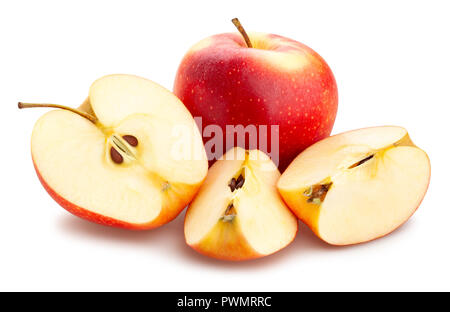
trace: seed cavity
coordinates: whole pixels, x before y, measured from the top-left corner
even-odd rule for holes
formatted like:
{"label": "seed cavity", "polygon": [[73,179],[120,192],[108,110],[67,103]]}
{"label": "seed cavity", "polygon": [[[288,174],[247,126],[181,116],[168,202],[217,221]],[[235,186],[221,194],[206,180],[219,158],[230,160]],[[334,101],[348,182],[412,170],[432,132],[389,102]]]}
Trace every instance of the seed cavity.
{"label": "seed cavity", "polygon": [[233,221],[233,220],[236,216],[236,211],[234,207],[233,203],[230,203],[227,207],[224,214],[221,218],[221,220],[225,222],[229,222]]}
{"label": "seed cavity", "polygon": [[126,135],[122,136],[122,137],[130,146],[135,147],[138,145],[138,141],[136,137],[132,135]]}
{"label": "seed cavity", "polygon": [[331,187],[332,186],[332,182],[324,184],[318,184],[311,186],[307,189],[304,191],[303,195],[310,198],[306,199],[308,203],[311,203],[319,205],[323,202],[325,198],[327,193]]}
{"label": "seed cavity", "polygon": [[237,179],[233,177],[230,181],[228,185],[230,188],[231,192],[233,192],[238,189],[242,188],[245,182],[245,178],[243,177],[242,172]]}
{"label": "seed cavity", "polygon": [[127,159],[135,160],[136,158],[133,152],[128,146],[127,144],[123,142],[124,140],[120,137],[116,136],[118,135],[113,134],[111,137],[111,142],[114,148],[121,152],[122,156],[126,156]]}
{"label": "seed cavity", "polygon": [[374,157],[374,154],[371,155],[355,163],[349,167],[347,168],[350,169],[354,168],[363,164]]}
{"label": "seed cavity", "polygon": [[113,162],[117,164],[119,164],[123,163],[123,158],[121,154],[113,147],[111,147],[110,150],[110,156]]}

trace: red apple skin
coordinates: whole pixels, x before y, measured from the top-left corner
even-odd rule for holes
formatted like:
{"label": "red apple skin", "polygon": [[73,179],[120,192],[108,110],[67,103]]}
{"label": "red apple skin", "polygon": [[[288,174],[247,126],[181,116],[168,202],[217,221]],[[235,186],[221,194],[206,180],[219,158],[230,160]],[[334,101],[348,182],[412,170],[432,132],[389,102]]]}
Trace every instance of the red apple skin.
{"label": "red apple skin", "polygon": [[197,191],[200,185],[191,187],[191,193],[184,198],[163,207],[159,216],[150,222],[147,223],[137,224],[126,222],[119,220],[90,211],[88,209],[80,207],[62,197],[49,186],[43,178],[38,169],[33,158],[33,164],[37,175],[44,188],[48,193],[58,204],[69,212],[78,217],[102,225],[131,230],[149,230],[163,225],[173,220],[186,206],[190,202]]}
{"label": "red apple skin", "polygon": [[[248,34],[255,48],[248,48],[240,33],[226,33],[210,37],[195,45],[184,57],[179,67],[174,84],[174,92],[188,108],[194,117],[202,116],[202,126],[219,125],[225,133],[225,125],[268,125],[279,125],[279,168],[282,172],[299,153],[312,144],[328,136],[331,132],[337,112],[338,96],[335,79],[328,65],[315,51],[296,41],[273,34]],[[271,144],[269,131],[267,144],[270,151]],[[202,137],[205,143],[211,138]],[[224,153],[226,148],[224,137]],[[248,146],[240,146],[246,148],[253,148]]]}

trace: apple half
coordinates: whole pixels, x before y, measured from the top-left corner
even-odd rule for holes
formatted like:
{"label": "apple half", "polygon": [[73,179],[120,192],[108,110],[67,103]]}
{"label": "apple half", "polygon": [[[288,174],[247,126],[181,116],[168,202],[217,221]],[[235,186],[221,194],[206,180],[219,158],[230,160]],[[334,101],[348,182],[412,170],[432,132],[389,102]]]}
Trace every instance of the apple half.
{"label": "apple half", "polygon": [[276,183],[280,176],[278,169],[269,157],[263,152],[256,150],[247,151],[236,146],[228,152],[210,168],[207,177],[198,194],[187,210],[185,221],[185,237],[187,244],[199,252],[211,257],[227,260],[245,260],[265,256],[273,253],[288,245],[295,237],[298,227],[297,219],[284,204],[276,188]]}
{"label": "apple half", "polygon": [[430,163],[427,154],[413,144],[405,128],[390,126],[361,129],[340,134],[325,139],[311,146],[299,155],[289,166],[278,181],[278,188],[284,200],[294,213],[313,230],[318,237],[333,245],[348,245],[369,241],[383,236],[391,232],[404,223],[415,212],[425,195],[430,180]]}
{"label": "apple half", "polygon": [[[153,82],[139,77],[128,75],[110,75],[95,81],[90,89],[88,98],[79,110],[67,108],[48,112],[37,121],[32,134],[31,146],[33,162],[40,181],[49,194],[63,207],[75,215],[101,224],[131,229],[147,229],[159,226],[168,222],[177,216],[184,207],[191,201],[207,174],[207,161],[200,134],[191,115],[179,99],[170,92]],[[19,103],[19,107],[47,106],[58,107],[54,105]]]}

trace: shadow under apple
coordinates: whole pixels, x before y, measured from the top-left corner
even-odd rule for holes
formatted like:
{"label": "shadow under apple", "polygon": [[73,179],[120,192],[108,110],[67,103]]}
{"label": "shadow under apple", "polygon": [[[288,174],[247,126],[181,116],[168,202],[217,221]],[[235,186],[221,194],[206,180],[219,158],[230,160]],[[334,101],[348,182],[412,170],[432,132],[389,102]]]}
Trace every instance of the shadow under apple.
{"label": "shadow under apple", "polygon": [[241,270],[255,270],[262,269],[269,265],[280,263],[295,255],[296,257],[301,259],[303,255],[320,254],[333,252],[345,252],[351,249],[367,248],[371,245],[385,243],[389,236],[392,238],[398,235],[404,235],[414,223],[411,220],[387,236],[364,244],[345,246],[333,246],[326,243],[320,239],[303,223],[299,221],[299,233],[292,243],[277,253],[262,258],[239,262],[225,261],[207,257],[197,252],[191,248],[185,243],[183,229],[185,212],[183,212],[173,221],[161,227],[147,231],[132,231],[116,228],[101,226],[72,216],[67,214],[62,217],[59,224],[60,228],[71,235],[76,235],[90,240],[105,241],[115,244],[120,244],[133,245],[140,248],[150,249],[154,250],[157,249],[171,257],[178,257],[195,265],[214,267],[226,269]]}

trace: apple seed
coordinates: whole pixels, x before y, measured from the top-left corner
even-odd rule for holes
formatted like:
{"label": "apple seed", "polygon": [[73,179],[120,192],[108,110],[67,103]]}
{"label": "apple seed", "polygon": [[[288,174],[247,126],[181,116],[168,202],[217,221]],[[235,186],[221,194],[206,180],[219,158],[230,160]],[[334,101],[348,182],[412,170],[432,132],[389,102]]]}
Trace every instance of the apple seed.
{"label": "apple seed", "polygon": [[236,179],[233,177],[229,183],[228,185],[230,188],[231,192],[234,192],[236,185]]}
{"label": "apple seed", "polygon": [[110,150],[110,155],[113,162],[117,164],[121,164],[123,162],[123,158],[121,154],[113,147],[111,147]]}
{"label": "apple seed", "polygon": [[233,192],[238,189],[242,187],[245,181],[245,179],[241,173],[237,179],[233,177],[230,181],[228,185],[230,188],[231,192]]}
{"label": "apple seed", "polygon": [[130,145],[134,147],[136,147],[138,145],[138,141],[136,137],[132,135],[125,135],[121,137]]}
{"label": "apple seed", "polygon": [[236,188],[234,189],[238,189],[242,187],[245,181],[244,177],[242,175],[241,173],[236,181]]}
{"label": "apple seed", "polygon": [[373,154],[369,156],[352,165],[349,167],[347,168],[350,169],[351,169],[361,165],[374,157],[374,154]]}

